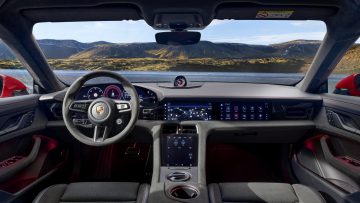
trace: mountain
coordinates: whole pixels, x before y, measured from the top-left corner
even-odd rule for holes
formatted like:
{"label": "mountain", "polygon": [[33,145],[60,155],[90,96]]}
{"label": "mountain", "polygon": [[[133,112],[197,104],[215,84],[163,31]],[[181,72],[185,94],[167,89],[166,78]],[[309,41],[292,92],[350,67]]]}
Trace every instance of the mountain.
{"label": "mountain", "polygon": [[[65,59],[70,58],[74,59],[93,58],[147,58],[170,59],[185,59],[208,58],[235,59],[250,58],[279,57],[288,58],[304,58],[314,56],[320,44],[320,41],[304,40],[296,40],[278,44],[266,45],[255,45],[236,43],[215,43],[207,41],[202,41],[195,45],[183,46],[172,46],[160,45],[156,43],[136,43],[118,44],[102,41],[88,43],[84,43],[73,40],[63,40],[43,39],[37,41],[47,58],[54,59]],[[0,59],[13,59],[12,54],[6,48],[2,42],[0,42]]]}
{"label": "mountain", "polygon": [[337,66],[338,67],[334,70],[338,73],[359,73],[360,67],[360,44],[355,44],[347,51],[345,55],[341,60]]}
{"label": "mountain", "polygon": [[295,41],[284,42],[286,43],[274,44],[270,46],[274,48],[278,51],[276,51],[276,55],[287,58],[302,58],[313,57],[318,49],[320,45],[320,41],[314,40],[293,40]]}
{"label": "mountain", "polygon": [[270,46],[260,45],[252,45],[236,43],[214,43],[207,41],[202,41],[195,45],[183,46],[172,46],[160,45],[156,43],[142,43],[120,44],[108,44],[89,48],[71,56],[72,59],[91,58],[143,58],[178,59],[210,58],[232,59],[237,58],[253,58],[276,57],[281,57],[302,58],[312,56],[315,54],[321,42],[316,43],[313,41],[310,42],[302,40],[302,42],[298,41],[287,42],[282,44],[268,45]]}
{"label": "mountain", "polygon": [[73,55],[90,48],[96,46],[104,44],[111,44],[108,42],[104,42],[82,43],[75,40],[60,40],[46,39],[42,39],[44,40],[39,40],[37,41],[40,47],[43,51],[46,57],[49,58],[57,59],[68,58]]}

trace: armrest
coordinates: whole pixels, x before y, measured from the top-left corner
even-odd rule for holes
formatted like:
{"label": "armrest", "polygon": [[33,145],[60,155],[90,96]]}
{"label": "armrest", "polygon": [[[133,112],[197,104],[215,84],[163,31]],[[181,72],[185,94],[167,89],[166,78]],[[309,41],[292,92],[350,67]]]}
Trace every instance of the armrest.
{"label": "armrest", "polygon": [[34,144],[31,151],[28,156],[22,159],[17,161],[14,163],[8,166],[1,168],[0,169],[0,182],[3,182],[9,179],[15,175],[20,171],[24,169],[32,163],[34,162],[38,154],[40,147],[41,143],[41,139],[42,138],[38,137],[33,138],[35,139]]}
{"label": "armrest", "polygon": [[360,181],[360,167],[355,166],[344,161],[338,157],[333,155],[327,141],[328,141],[329,138],[325,136],[323,137],[322,137],[320,141],[322,150],[323,151],[325,160],[330,164],[339,170],[345,173],[345,174],[349,174],[351,176],[357,180],[355,181]]}

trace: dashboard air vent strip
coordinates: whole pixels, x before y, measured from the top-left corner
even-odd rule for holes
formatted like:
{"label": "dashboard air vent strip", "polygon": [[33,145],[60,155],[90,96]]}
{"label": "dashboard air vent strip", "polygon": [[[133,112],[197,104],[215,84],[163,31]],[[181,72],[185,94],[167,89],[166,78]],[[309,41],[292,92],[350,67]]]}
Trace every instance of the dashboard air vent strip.
{"label": "dashboard air vent strip", "polygon": [[300,119],[308,119],[312,117],[312,114],[314,109],[312,104],[310,103],[301,103],[293,105],[286,104],[288,105],[283,105],[284,113],[285,118]]}
{"label": "dashboard air vent strip", "polygon": [[176,125],[164,125],[162,128],[162,134],[176,134],[178,131],[178,126]]}
{"label": "dashboard air vent strip", "polygon": [[195,125],[184,125],[183,127],[182,125],[181,131],[182,133],[191,134],[197,134],[197,129]]}

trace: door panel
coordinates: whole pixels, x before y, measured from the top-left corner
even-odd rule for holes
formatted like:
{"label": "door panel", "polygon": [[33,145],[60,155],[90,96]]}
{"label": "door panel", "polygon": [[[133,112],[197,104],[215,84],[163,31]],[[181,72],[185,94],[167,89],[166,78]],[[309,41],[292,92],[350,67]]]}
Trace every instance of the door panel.
{"label": "door panel", "polygon": [[27,95],[0,99],[0,202],[24,202],[25,199],[32,198],[29,194],[34,193],[34,188],[46,180],[60,168],[65,162],[67,157],[67,149],[55,140],[41,134],[45,128],[47,121],[46,117],[39,107],[39,95]]}
{"label": "door panel", "polygon": [[323,108],[315,120],[317,128],[316,136],[307,140],[297,148],[296,152],[293,158],[293,166],[295,174],[299,181],[317,188],[329,202],[360,202],[360,98],[334,95],[327,94],[323,98]]}
{"label": "door panel", "polygon": [[6,98],[0,98],[0,143],[5,141],[28,133],[35,132],[39,130],[44,129],[46,124],[46,118],[42,112],[38,108],[39,95],[25,95],[27,96],[22,96]]}

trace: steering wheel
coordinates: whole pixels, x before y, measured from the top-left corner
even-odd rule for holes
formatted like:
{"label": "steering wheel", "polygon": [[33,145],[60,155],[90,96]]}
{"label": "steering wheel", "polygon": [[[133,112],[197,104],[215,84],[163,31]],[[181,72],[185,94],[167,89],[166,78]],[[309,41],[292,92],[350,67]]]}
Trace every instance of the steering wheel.
{"label": "steering wheel", "polygon": [[[139,112],[139,99],[135,87],[126,79],[120,75],[110,71],[96,71],[87,74],[79,78],[70,86],[65,95],[62,108],[63,118],[66,126],[70,133],[78,140],[86,145],[95,146],[105,146],[116,142],[124,138],[133,128],[137,120]],[[103,97],[93,100],[75,100],[77,94],[86,82],[97,77],[108,77],[119,81],[131,98],[130,101],[112,99]],[[92,138],[82,133],[75,125],[72,118],[73,112],[80,112],[86,114],[93,128],[93,133]],[[120,125],[122,126],[120,132],[116,133],[113,133],[113,129]],[[130,119],[124,119],[129,117],[130,114]]]}

